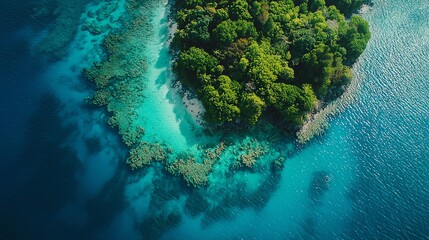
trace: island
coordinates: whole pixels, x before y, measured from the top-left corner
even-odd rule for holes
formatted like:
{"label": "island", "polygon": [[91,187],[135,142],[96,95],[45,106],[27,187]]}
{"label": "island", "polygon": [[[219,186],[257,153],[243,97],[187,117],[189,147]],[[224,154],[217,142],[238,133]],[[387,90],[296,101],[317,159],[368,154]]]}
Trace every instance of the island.
{"label": "island", "polygon": [[283,142],[284,134],[299,131],[307,119],[326,106],[326,104],[342,95],[353,76],[350,68],[364,50],[371,36],[367,22],[355,13],[365,2],[361,0],[355,1],[293,0],[263,1],[237,0],[233,1],[220,0],[195,0],[177,1],[171,8],[172,22],[177,23],[177,29],[171,30],[174,36],[169,46],[171,58],[167,57],[179,84],[187,91],[195,94],[205,110],[202,117],[206,135],[220,135],[216,143],[209,145],[199,145],[191,152],[181,152],[165,143],[148,140],[144,124],[146,111],[144,107],[148,71],[156,71],[158,63],[154,63],[152,51],[148,46],[157,47],[147,30],[161,22],[145,15],[152,4],[155,9],[160,3],[156,1],[143,5],[137,1],[127,0],[124,6],[126,12],[120,21],[122,25],[118,30],[109,32],[104,38],[105,57],[91,67],[83,70],[83,74],[93,85],[95,93],[86,100],[92,104],[105,107],[107,111],[108,124],[118,132],[128,150],[127,163],[132,169],[140,169],[146,166],[151,166],[181,178],[187,185],[197,187],[211,184],[210,175],[214,175],[218,185],[233,174],[247,171],[264,172],[264,176],[279,176],[270,172],[282,169],[289,152],[288,145]]}
{"label": "island", "polygon": [[290,129],[298,129],[316,107],[341,95],[352,76],[350,67],[364,50],[370,37],[368,23],[357,14],[346,20],[344,14],[350,14],[362,5],[362,1],[327,1],[321,0],[307,1],[298,0],[258,1],[241,0],[231,1],[218,1],[190,0],[181,2],[176,16],[178,27],[174,40],[178,52],[175,64],[176,72],[183,84],[189,85],[196,91],[206,110],[205,119],[210,123],[219,125],[222,129],[253,126],[263,117],[268,117],[281,126],[286,126]]}

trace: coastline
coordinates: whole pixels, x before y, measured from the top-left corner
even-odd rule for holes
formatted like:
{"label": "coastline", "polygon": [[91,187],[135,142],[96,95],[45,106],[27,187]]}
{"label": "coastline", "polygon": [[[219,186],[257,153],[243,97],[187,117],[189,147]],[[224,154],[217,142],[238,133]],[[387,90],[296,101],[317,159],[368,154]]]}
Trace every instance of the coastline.
{"label": "coastline", "polygon": [[187,112],[192,118],[195,123],[199,126],[204,126],[205,124],[203,117],[205,110],[203,105],[201,101],[197,98],[191,94],[189,90],[185,90],[181,84],[182,83],[176,82],[172,88],[171,88],[175,93],[176,94],[181,97],[182,104],[184,104],[184,106]]}
{"label": "coastline", "polygon": [[[172,67],[170,70],[172,73],[172,82],[171,80],[172,85],[170,89],[173,91],[173,94],[177,94],[181,99],[182,103],[184,106],[187,112],[198,126],[205,126],[205,122],[203,118],[204,113],[205,109],[201,101],[188,90],[184,88],[181,82],[176,79]],[[168,30],[168,39],[166,45],[171,51],[170,46],[173,40],[175,34],[177,30],[177,24],[173,17],[169,17]]]}
{"label": "coastline", "polygon": [[329,120],[334,116],[340,113],[350,104],[355,100],[355,96],[358,90],[359,82],[355,75],[354,75],[350,83],[347,87],[345,91],[341,96],[325,105],[320,107],[312,113],[310,113],[307,119],[299,130],[296,134],[296,142],[299,144],[304,144],[311,140],[314,137],[319,136],[327,130],[329,126]]}
{"label": "coastline", "polygon": [[[360,57],[357,62],[352,65],[353,76],[350,82],[347,86],[343,94],[339,97],[326,104],[320,102],[317,108],[311,113],[309,113],[307,119],[301,127],[296,134],[296,142],[299,144],[304,145],[314,137],[319,136],[325,132],[328,128],[330,119],[341,112],[350,104],[354,101],[356,93],[357,93],[359,84],[356,74],[353,70],[360,61]],[[364,15],[368,13],[372,10],[372,5],[364,4],[358,12],[359,15]]]}
{"label": "coastline", "polygon": [[372,6],[368,4],[363,4],[361,8],[358,13],[361,15],[367,14],[368,13],[372,10]]}

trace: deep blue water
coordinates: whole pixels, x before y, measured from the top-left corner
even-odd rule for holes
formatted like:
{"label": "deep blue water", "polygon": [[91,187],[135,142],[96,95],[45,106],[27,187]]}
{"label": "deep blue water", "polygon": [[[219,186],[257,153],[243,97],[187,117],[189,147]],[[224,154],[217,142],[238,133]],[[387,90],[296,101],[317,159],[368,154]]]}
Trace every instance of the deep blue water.
{"label": "deep blue water", "polygon": [[[106,127],[104,111],[86,106],[84,101],[90,90],[79,76],[80,67],[89,65],[97,53],[83,33],[78,32],[63,60],[50,62],[36,50],[35,43],[49,27],[49,21],[35,21],[30,18],[31,4],[2,2],[0,37],[0,82],[0,140],[1,158],[0,239],[151,239],[158,236],[167,239],[429,239],[429,51],[429,2],[424,0],[409,1],[376,0],[373,9],[363,16],[370,22],[372,38],[366,50],[354,68],[357,81],[355,100],[340,114],[331,120],[329,130],[289,158],[281,175],[269,177],[256,196],[230,199],[205,218],[198,214],[207,204],[200,193],[181,189],[175,178],[168,181],[151,169],[131,173],[124,163],[124,149],[114,132]],[[193,198],[188,207],[183,208],[183,199]],[[323,181],[324,176],[330,176],[329,184]]]}
{"label": "deep blue water", "polygon": [[[0,4],[1,9],[9,9],[0,14],[0,20],[2,23],[0,34],[1,43],[0,54],[1,57],[0,62],[1,75],[0,102],[1,115],[0,124],[0,147],[2,155],[1,168],[1,175],[6,177],[3,179],[14,179],[13,172],[9,169],[14,163],[20,150],[27,118],[28,118],[36,104],[40,90],[40,86],[36,78],[43,66],[37,59],[31,56],[29,43],[32,39],[34,32],[32,28],[28,26],[28,20],[26,17],[29,11],[18,4],[4,1]],[[12,181],[8,182],[2,181],[1,186],[7,193]]]}

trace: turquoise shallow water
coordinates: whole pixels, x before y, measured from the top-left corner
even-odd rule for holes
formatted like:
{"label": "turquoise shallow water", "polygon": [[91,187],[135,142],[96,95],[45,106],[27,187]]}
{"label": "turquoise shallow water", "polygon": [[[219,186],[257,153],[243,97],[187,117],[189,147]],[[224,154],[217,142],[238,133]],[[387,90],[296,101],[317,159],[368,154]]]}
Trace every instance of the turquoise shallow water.
{"label": "turquoise shallow water", "polygon": [[[225,166],[217,165],[211,179],[216,186],[196,191],[183,186],[178,179],[163,173],[156,167],[131,172],[124,163],[126,150],[114,132],[106,126],[106,113],[101,109],[89,108],[83,101],[91,92],[80,77],[80,69],[103,57],[103,51],[99,44],[103,35],[95,37],[84,31],[78,31],[68,49],[69,55],[62,60],[37,69],[37,73],[25,74],[34,92],[18,94],[21,87],[8,79],[13,79],[9,65],[3,64],[8,89],[2,90],[2,99],[29,99],[17,105],[20,113],[35,112],[25,124],[15,120],[17,115],[8,106],[11,100],[1,102],[2,111],[10,115],[2,121],[2,136],[25,130],[23,136],[15,136],[10,139],[24,139],[22,144],[14,143],[13,149],[22,149],[23,156],[5,148],[4,178],[13,183],[4,188],[7,197],[1,199],[1,213],[8,221],[1,221],[0,235],[15,239],[96,239],[255,239],[429,239],[429,127],[429,2],[422,0],[411,1],[375,0],[373,9],[363,16],[370,22],[373,37],[354,69],[357,83],[353,102],[341,113],[333,118],[326,133],[288,154],[284,170],[276,175],[267,170],[238,172],[234,177],[222,175]],[[167,11],[169,6],[164,2],[148,9],[147,16],[151,18],[145,54],[148,64],[145,100],[141,103],[142,122],[147,132],[146,139],[165,142],[179,152],[213,140],[208,138],[201,139],[200,131],[181,104],[181,99],[170,87],[170,58],[165,43],[168,34]],[[124,1],[118,1],[118,7],[113,16],[102,23],[118,27],[117,19],[124,11]],[[19,28],[16,35],[26,41],[43,36],[35,31],[25,31]],[[291,146],[286,139],[271,157],[286,153]],[[45,90],[53,94],[43,99],[39,108],[35,98]],[[22,59],[35,54],[29,45],[29,52],[20,55]],[[98,8],[96,3],[87,6],[86,12]],[[80,19],[82,24],[88,16],[85,12]],[[26,61],[15,61],[25,67]],[[217,206],[208,213],[208,206]],[[225,155],[233,156],[232,150]]]}
{"label": "turquoise shallow water", "polygon": [[142,116],[142,124],[145,129],[145,135],[144,139],[151,142],[163,142],[178,152],[185,151],[196,146],[196,144],[204,144],[205,140],[198,137],[201,132],[201,128],[197,125],[182,103],[183,102],[176,89],[171,87],[174,83],[171,68],[171,58],[168,46],[166,43],[169,37],[168,20],[168,15],[170,10],[168,2],[161,2],[149,11],[148,17],[150,20],[150,25],[154,32],[153,34],[147,36],[147,46],[145,46],[145,54],[148,61],[148,70],[145,76],[145,101],[143,101],[138,110]]}

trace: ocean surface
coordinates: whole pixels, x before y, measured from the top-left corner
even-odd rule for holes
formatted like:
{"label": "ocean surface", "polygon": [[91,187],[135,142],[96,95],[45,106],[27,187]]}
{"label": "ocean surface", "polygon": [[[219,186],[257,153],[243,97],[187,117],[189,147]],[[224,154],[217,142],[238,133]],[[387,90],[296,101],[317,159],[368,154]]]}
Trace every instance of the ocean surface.
{"label": "ocean surface", "polygon": [[[353,68],[356,82],[352,101],[345,110],[331,119],[329,130],[306,145],[288,153],[282,173],[270,175],[252,172],[237,174],[233,181],[225,181],[217,170],[223,166],[216,166],[210,180],[219,186],[203,190],[197,190],[184,186],[179,179],[152,167],[132,172],[125,163],[127,150],[114,130],[107,126],[107,114],[103,109],[88,105],[85,100],[94,90],[81,76],[81,70],[106,57],[100,43],[105,35],[122,27],[119,20],[124,11],[125,0],[95,1],[80,0],[73,4],[73,11],[60,11],[70,7],[65,0],[49,0],[35,5],[35,1],[17,1],[3,0],[0,4],[0,152],[0,239],[283,239],[429,239],[429,0],[374,0],[373,8],[362,16],[370,22],[372,37],[367,48]],[[147,60],[145,100],[141,106],[147,141],[164,141],[178,151],[186,149],[197,151],[197,143],[216,141],[216,137],[201,137],[201,131],[184,107],[176,90],[171,87],[170,57],[165,43],[168,38],[168,1],[149,5],[150,0],[146,0],[149,24],[144,54]],[[56,31],[71,38],[51,44],[48,53],[40,51],[40,46]],[[91,33],[82,26],[96,20],[101,33]],[[96,18],[92,14],[101,8],[110,10],[107,16]],[[292,148],[287,138],[281,148]],[[65,18],[70,25],[59,22]],[[57,8],[56,14],[48,14]]]}

